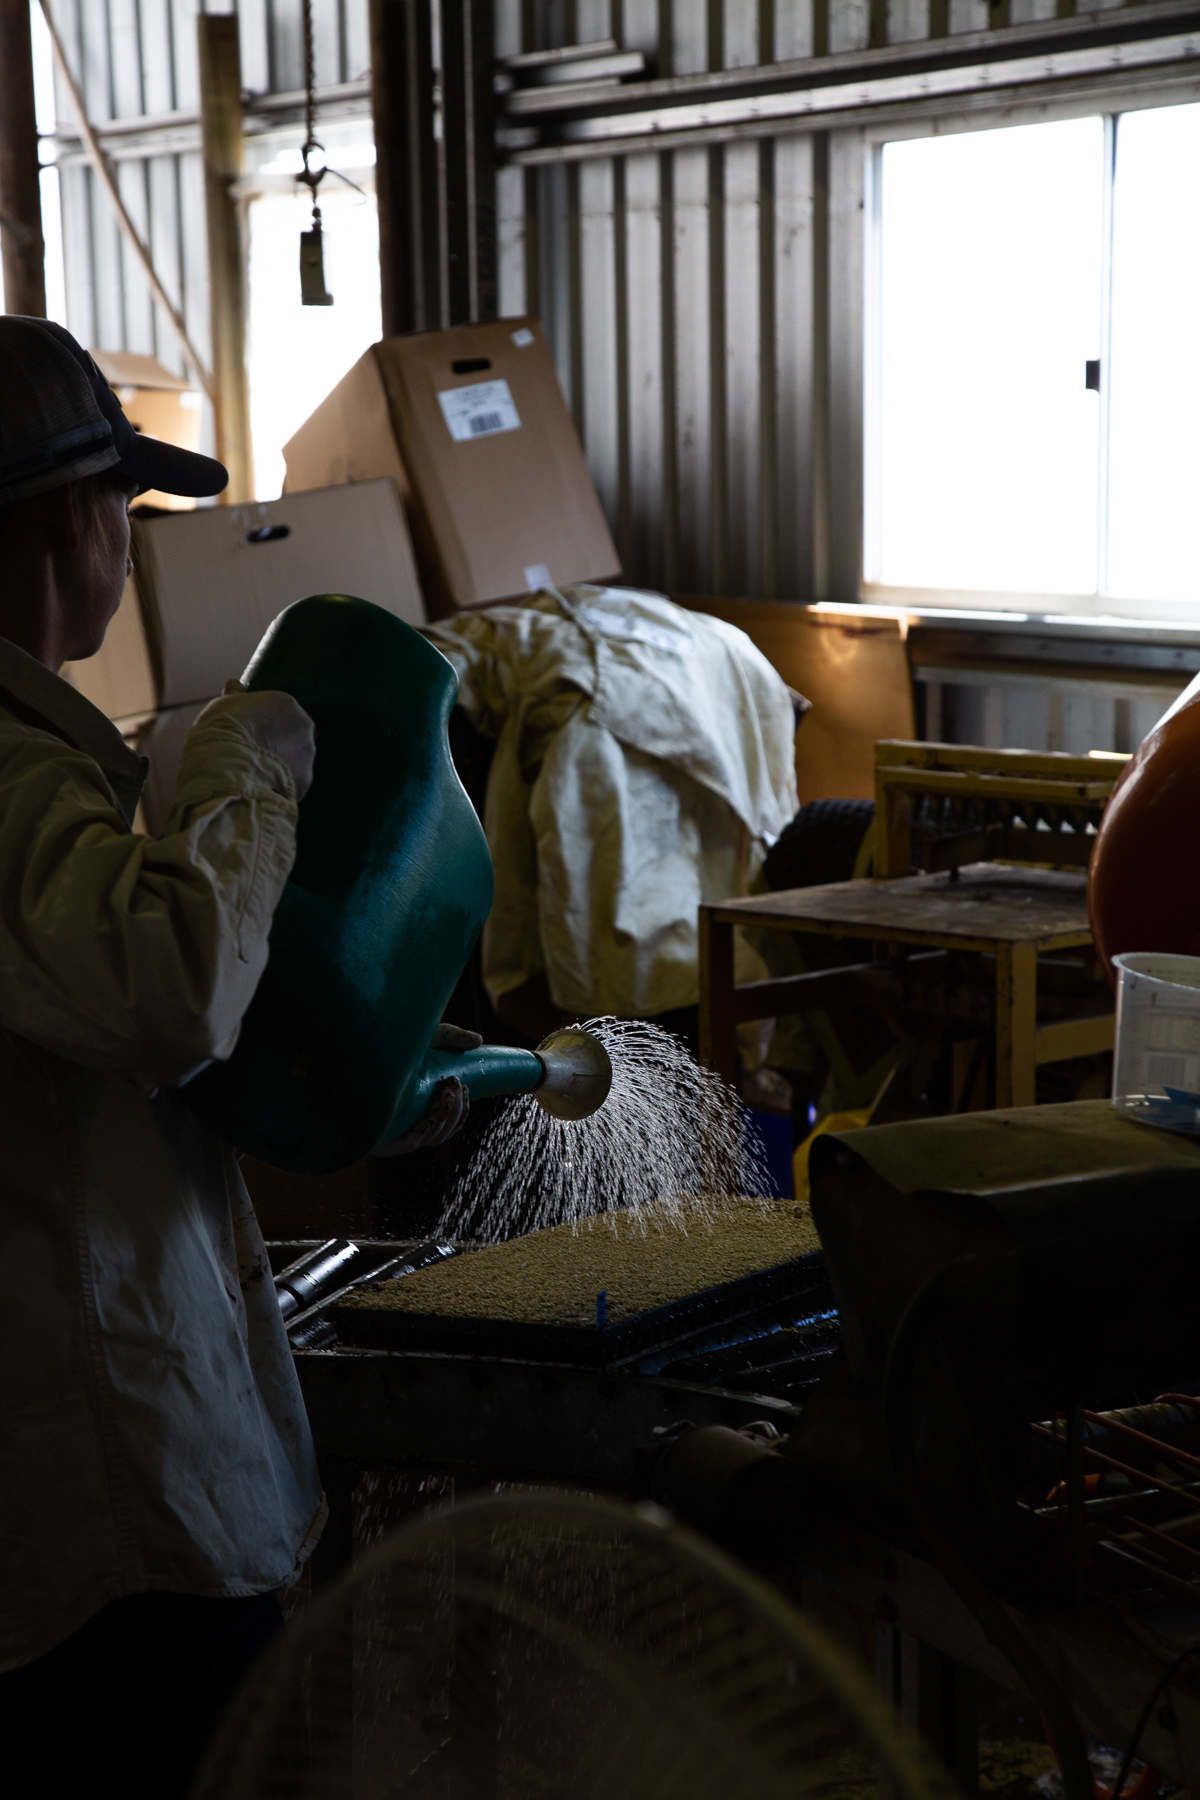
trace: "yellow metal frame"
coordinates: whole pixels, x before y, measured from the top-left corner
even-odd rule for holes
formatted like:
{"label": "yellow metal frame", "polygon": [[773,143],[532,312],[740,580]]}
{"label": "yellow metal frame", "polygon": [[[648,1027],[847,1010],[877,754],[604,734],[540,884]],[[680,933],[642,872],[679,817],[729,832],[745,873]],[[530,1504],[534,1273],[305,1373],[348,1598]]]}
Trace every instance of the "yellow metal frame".
{"label": "yellow metal frame", "polygon": [[912,801],[927,795],[1004,804],[1020,814],[1022,801],[1031,808],[1053,808],[1073,825],[1073,833],[1039,831],[1001,826],[963,836],[959,858],[950,847],[937,859],[936,867],[949,868],[970,861],[1005,859],[1033,864],[1087,866],[1091,838],[1080,841],[1088,825],[1097,825],[1128,756],[1098,751],[1084,756],[881,739],[875,746],[875,785],[876,805],[874,873],[877,880],[905,876],[910,872]]}

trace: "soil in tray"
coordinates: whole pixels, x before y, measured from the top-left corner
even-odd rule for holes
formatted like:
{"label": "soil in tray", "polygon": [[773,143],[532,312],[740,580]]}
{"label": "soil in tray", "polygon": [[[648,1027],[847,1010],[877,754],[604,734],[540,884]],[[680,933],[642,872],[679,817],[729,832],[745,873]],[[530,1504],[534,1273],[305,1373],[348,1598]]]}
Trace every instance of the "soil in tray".
{"label": "soil in tray", "polygon": [[498,1351],[541,1353],[590,1362],[605,1359],[643,1336],[637,1326],[664,1309],[684,1315],[711,1304],[715,1315],[756,1304],[760,1285],[771,1290],[773,1271],[788,1290],[812,1284],[800,1261],[821,1249],[806,1202],[733,1200],[699,1210],[660,1206],[606,1214],[473,1251],[398,1281],[372,1284],[349,1295],[330,1311],[343,1341],[478,1350],[490,1345]]}

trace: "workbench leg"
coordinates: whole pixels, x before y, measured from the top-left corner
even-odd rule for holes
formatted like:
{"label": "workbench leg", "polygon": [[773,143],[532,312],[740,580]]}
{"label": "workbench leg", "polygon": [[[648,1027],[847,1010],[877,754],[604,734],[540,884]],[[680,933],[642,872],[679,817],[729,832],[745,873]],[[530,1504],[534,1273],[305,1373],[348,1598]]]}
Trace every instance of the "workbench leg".
{"label": "workbench leg", "polygon": [[911,800],[908,794],[898,789],[886,787],[884,812],[881,820],[877,804],[874,862],[874,872],[877,879],[908,877],[912,867],[911,822]]}
{"label": "workbench leg", "polygon": [[1035,1061],[1037,957],[1035,945],[1028,943],[998,944],[996,960],[996,1054],[995,1105],[997,1109],[1033,1105],[1036,1097],[1036,1065]]}
{"label": "workbench leg", "polygon": [[[946,1767],[965,1796],[976,1796],[979,1790],[979,1711],[978,1676],[971,1670],[890,1623],[880,1622],[877,1627],[877,1677],[882,1692],[911,1730],[915,1730]],[[880,1800],[890,1800],[890,1793],[884,1792]]]}
{"label": "workbench leg", "polygon": [[732,1085],[737,1085],[736,1034],[733,1002],[734,988],[734,966],[733,925],[713,920],[705,907],[700,906],[698,923],[699,977],[699,1046],[701,1063],[714,1070]]}

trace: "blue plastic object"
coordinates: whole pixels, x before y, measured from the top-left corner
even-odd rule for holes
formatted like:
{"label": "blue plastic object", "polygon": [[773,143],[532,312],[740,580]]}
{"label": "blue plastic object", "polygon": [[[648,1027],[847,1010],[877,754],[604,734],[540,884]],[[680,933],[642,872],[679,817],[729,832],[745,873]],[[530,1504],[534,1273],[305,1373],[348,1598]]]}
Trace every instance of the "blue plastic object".
{"label": "blue plastic object", "polygon": [[771,1197],[789,1199],[794,1197],[793,1154],[793,1131],[790,1117],[749,1108],[748,1125],[757,1137],[771,1182]]}

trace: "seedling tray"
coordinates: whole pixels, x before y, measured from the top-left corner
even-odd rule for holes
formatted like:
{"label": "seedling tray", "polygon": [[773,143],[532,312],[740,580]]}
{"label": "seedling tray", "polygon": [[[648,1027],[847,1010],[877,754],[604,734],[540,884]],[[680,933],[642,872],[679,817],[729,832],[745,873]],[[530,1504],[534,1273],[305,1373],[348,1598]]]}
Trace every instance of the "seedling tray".
{"label": "seedling tray", "polygon": [[766,1308],[827,1289],[824,1253],[818,1250],[606,1325],[580,1326],[459,1317],[389,1308],[333,1305],[328,1312],[343,1343],[375,1348],[455,1354],[591,1367],[620,1365],[687,1340],[712,1327],[730,1324]]}

